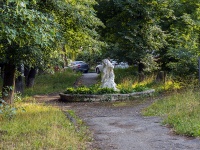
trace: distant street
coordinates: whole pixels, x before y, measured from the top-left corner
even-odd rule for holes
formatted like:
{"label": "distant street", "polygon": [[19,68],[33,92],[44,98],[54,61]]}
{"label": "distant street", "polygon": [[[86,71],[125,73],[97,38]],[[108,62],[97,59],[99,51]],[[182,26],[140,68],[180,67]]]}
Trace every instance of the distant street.
{"label": "distant street", "polygon": [[89,86],[97,83],[98,82],[97,79],[99,75],[100,74],[94,73],[84,73],[80,79],[81,84],[87,86]]}

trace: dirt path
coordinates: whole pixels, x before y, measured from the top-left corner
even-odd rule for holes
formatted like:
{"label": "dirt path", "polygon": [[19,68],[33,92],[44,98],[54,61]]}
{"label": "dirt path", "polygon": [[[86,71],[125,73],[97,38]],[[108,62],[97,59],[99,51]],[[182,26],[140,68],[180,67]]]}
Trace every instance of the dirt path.
{"label": "dirt path", "polygon": [[[113,150],[200,150],[200,140],[198,139],[184,137],[175,135],[170,129],[166,127],[161,125],[162,120],[157,117],[145,117],[141,115],[141,110],[151,104],[154,100],[149,99],[145,101],[139,100],[135,100],[128,102],[117,102],[113,103],[109,102],[91,103],[56,103],[59,107],[65,110],[71,109],[75,111],[78,116],[87,124],[89,128],[93,133],[94,141],[90,149]],[[91,74],[85,74],[81,79],[83,83],[89,85],[95,83],[96,75],[92,76]]]}

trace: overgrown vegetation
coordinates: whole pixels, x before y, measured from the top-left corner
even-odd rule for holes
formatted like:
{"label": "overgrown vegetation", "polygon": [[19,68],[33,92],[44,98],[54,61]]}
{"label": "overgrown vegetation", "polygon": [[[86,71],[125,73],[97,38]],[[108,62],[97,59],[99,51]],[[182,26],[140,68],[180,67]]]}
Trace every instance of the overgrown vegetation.
{"label": "overgrown vegetation", "polygon": [[[172,96],[163,99],[155,103],[144,112],[150,115],[158,115],[166,117],[164,123],[171,125],[177,133],[193,136],[199,136],[200,132],[199,117],[199,94],[191,90],[181,93],[173,93],[186,88],[191,88],[182,80],[190,77],[190,85],[192,78],[197,78],[198,70],[197,60],[199,56],[200,42],[199,43],[200,29],[199,19],[200,9],[199,0],[193,0],[159,1],[153,0],[147,1],[91,0],[78,1],[74,0],[67,1],[63,0],[49,0],[45,2],[36,0],[5,0],[0,2],[1,21],[0,52],[0,59],[1,71],[4,72],[4,84],[0,82],[4,100],[0,100],[0,117],[1,121],[0,130],[0,149],[60,149],[60,147],[67,149],[80,149],[82,138],[78,133],[74,132],[74,128],[69,122],[65,120],[62,112],[57,109],[45,106],[34,104],[21,102],[20,96],[15,95],[15,101],[20,102],[20,105],[25,107],[26,112],[21,111],[17,106],[13,105],[13,98],[15,78],[16,72],[16,68],[22,64],[32,67],[40,67],[44,69],[57,64],[65,66],[67,62],[67,58],[74,59],[78,56],[93,63],[100,60],[103,57],[109,57],[133,64],[145,64],[144,70],[155,68],[163,70],[175,75],[175,79],[167,76],[165,82],[157,82],[154,76],[144,78],[142,81],[138,82],[138,74],[133,67],[123,70],[115,70],[116,82],[121,93],[128,93],[145,90],[149,88],[155,88],[158,94],[165,92],[170,92]],[[45,94],[63,91],[67,87],[71,87],[75,81],[80,75],[67,72],[62,72],[51,75],[47,74],[36,76],[35,87],[25,90],[22,96],[31,96],[37,94]],[[72,93],[81,93],[85,94],[92,93],[99,94],[110,93],[114,92],[109,89],[104,89],[80,87],[75,90],[71,89]],[[6,91],[4,87],[8,87],[11,89]],[[34,99],[31,97],[26,97],[26,99]],[[177,77],[182,78],[177,81]],[[66,134],[68,131],[73,133]]]}
{"label": "overgrown vegetation", "polygon": [[129,77],[134,73],[130,72],[130,75],[128,70],[125,69],[121,72],[126,72],[124,77],[120,71],[122,70],[117,70],[116,78],[121,78],[118,76],[123,76],[123,80],[119,84],[125,92],[129,92],[132,87],[138,87],[139,84],[142,87],[147,87],[155,89],[158,96],[161,94],[167,94],[168,96],[164,98],[161,98],[143,111],[143,114],[147,116],[160,116],[164,118],[163,124],[166,124],[173,128],[174,131],[178,134],[190,136],[199,137],[200,135],[200,95],[198,91],[197,91],[195,87],[198,87],[197,80],[193,79],[187,80],[174,79],[173,76],[169,75],[166,76],[165,82],[157,82],[155,76],[153,75],[146,77],[143,81],[139,82],[137,76],[133,78]]}
{"label": "overgrown vegetation", "polygon": [[172,75],[170,75],[170,74],[166,76],[165,81],[157,81],[156,78],[156,74],[149,74],[145,75],[143,80],[141,81],[139,81],[139,75],[135,66],[134,70],[131,66],[130,68],[122,69],[115,69],[115,75],[117,86],[121,91],[121,93],[126,93],[143,91],[149,89],[156,89],[156,92],[159,94],[164,93],[171,92],[175,91],[180,90],[183,88],[187,88],[190,86],[194,87],[194,86],[198,84],[198,81],[194,79],[186,80],[182,80],[174,79]]}
{"label": "overgrown vegetation", "polygon": [[174,93],[167,97],[159,100],[144,110],[143,113],[145,115],[150,116],[154,115],[163,117],[164,118],[164,122],[162,123],[170,125],[176,133],[189,136],[196,136],[194,137],[200,136],[200,94],[198,91],[194,91],[191,89],[189,90],[183,91],[180,93]]}
{"label": "overgrown vegetation", "polygon": [[78,77],[82,76],[81,75],[80,73],[76,73],[76,74],[71,70],[66,70],[62,72],[55,72],[55,74],[44,74],[36,76],[36,79],[35,84],[33,88],[25,89],[24,93],[22,94],[25,96],[31,96],[37,94],[47,94],[57,92],[63,92],[63,90],[67,87],[69,87],[73,85]]}
{"label": "overgrown vegetation", "polygon": [[86,149],[85,145],[85,141],[89,139],[85,135],[86,129],[82,123],[82,128],[79,129],[79,132],[76,132],[76,127],[68,120],[67,120],[65,115],[62,111],[57,108],[54,108],[50,106],[46,106],[32,103],[22,103],[19,105],[23,106],[26,112],[18,111],[16,116],[11,119],[5,119],[1,120],[0,131],[1,135],[0,142],[0,149],[70,149],[74,150],[81,149]]}
{"label": "overgrown vegetation", "polygon": [[31,95],[40,94],[45,94],[50,92],[54,92],[63,91],[64,87],[68,86],[72,86],[73,84],[80,75],[69,71],[62,72],[56,73],[54,75],[50,74],[38,75],[36,81],[34,88],[25,91],[25,95],[29,95],[22,98],[20,93],[16,93],[14,100],[16,102],[12,105],[7,104],[4,100],[0,99],[0,149],[69,149],[73,150],[82,149],[86,149],[86,144],[90,139],[88,135],[87,129],[83,123],[75,114],[73,111],[69,111],[75,115],[72,116],[78,120],[76,126],[71,122],[67,118],[64,112],[57,108],[36,103],[34,99]]}

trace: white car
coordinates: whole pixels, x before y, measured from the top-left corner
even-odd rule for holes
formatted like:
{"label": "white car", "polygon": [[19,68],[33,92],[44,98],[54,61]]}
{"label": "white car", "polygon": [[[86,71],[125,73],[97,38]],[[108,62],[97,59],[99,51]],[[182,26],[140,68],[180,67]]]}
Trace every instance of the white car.
{"label": "white car", "polygon": [[127,62],[120,62],[119,64],[115,65],[115,68],[128,68],[129,66]]}
{"label": "white car", "polygon": [[95,71],[97,74],[100,74],[101,70],[102,72],[103,66],[104,65],[100,64],[96,66]]}
{"label": "white car", "polygon": [[[113,63],[114,68],[128,68],[129,66],[127,62],[123,62],[117,63],[117,61],[111,60],[112,65]],[[97,65],[95,69],[95,72],[98,74],[102,71],[103,67],[102,63],[98,65]]]}

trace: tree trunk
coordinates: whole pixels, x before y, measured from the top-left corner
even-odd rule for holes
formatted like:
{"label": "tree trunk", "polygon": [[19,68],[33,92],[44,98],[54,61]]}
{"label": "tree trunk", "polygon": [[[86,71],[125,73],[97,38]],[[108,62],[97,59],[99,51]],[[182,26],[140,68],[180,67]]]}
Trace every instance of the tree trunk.
{"label": "tree trunk", "polygon": [[144,73],[142,72],[140,73],[139,74],[139,82],[140,82],[144,81],[145,77]]}
{"label": "tree trunk", "polygon": [[36,68],[31,68],[29,72],[26,86],[29,88],[33,87],[35,78],[37,72]]}
{"label": "tree trunk", "polygon": [[2,96],[3,100],[5,100],[8,104],[12,104],[14,99],[14,95],[15,79],[15,65],[14,65],[10,63],[6,63],[4,67],[4,76],[3,81]]}
{"label": "tree trunk", "polygon": [[30,73],[30,68],[29,67],[25,65],[24,67],[24,71],[25,81],[25,85],[27,86],[28,79],[29,71]]}
{"label": "tree trunk", "polygon": [[2,63],[0,63],[0,75],[3,80],[4,74],[4,64]]}
{"label": "tree trunk", "polygon": [[[23,93],[24,88],[23,83],[23,79],[22,75],[21,75],[17,77],[15,81],[15,92],[18,92]],[[22,74],[22,68],[20,64],[20,68],[19,66],[17,70]]]}
{"label": "tree trunk", "polygon": [[140,62],[138,65],[139,78],[139,82],[142,82],[145,78],[144,71],[143,73],[145,66],[144,64]]}
{"label": "tree trunk", "polygon": [[63,63],[63,68],[67,67],[68,65],[68,63],[66,53],[65,45],[63,45],[63,49],[62,49],[64,54],[62,55],[64,64]]}
{"label": "tree trunk", "polygon": [[157,82],[161,82],[165,83],[166,73],[163,71],[161,71],[157,73],[156,80]]}

